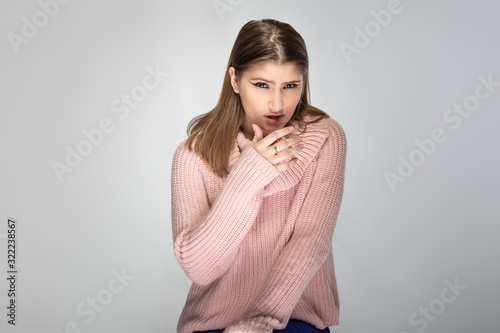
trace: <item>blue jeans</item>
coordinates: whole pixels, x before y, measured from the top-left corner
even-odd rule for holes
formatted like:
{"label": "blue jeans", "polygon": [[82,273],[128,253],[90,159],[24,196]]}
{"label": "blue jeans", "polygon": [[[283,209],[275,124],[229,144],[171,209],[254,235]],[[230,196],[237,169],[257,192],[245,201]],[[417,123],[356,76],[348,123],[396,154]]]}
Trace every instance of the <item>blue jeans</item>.
{"label": "blue jeans", "polygon": [[[284,329],[280,330],[274,330],[275,333],[331,333],[328,327],[322,330],[318,329],[312,325],[307,323],[303,321],[298,320],[290,319],[287,325]],[[192,332],[195,333],[223,333],[224,329],[219,330],[201,331]]]}

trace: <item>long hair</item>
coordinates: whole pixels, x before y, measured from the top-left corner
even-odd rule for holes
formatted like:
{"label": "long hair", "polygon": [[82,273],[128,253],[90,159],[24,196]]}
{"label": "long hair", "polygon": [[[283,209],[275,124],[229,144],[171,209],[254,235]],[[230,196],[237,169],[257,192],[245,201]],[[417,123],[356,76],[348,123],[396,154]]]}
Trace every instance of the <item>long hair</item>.
{"label": "long hair", "polygon": [[[303,88],[300,100],[291,118],[285,126],[295,123],[307,124],[316,122],[329,116],[326,113],[313,106],[309,105],[309,81],[308,76],[309,62],[305,42],[299,33],[289,24],[270,19],[264,19],[258,21],[254,20],[247,23],[242,27],[235,41],[227,66],[220,97],[214,109],[191,120],[187,127],[188,137],[186,144],[188,148],[196,153],[219,175],[223,175],[226,169],[231,151],[234,146],[236,137],[243,120],[244,112],[240,97],[232,88],[229,73],[229,68],[234,66],[237,79],[241,78],[242,73],[252,65],[258,62],[271,60],[279,64],[294,63],[300,68],[303,74]],[[308,122],[303,121],[306,115],[315,117],[312,121]]]}

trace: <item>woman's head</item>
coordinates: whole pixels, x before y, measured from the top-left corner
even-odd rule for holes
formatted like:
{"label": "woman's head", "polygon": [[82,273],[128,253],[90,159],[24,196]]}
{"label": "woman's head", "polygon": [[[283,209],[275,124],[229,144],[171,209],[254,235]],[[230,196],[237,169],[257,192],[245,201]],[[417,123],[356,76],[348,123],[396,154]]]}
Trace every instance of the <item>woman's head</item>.
{"label": "woman's head", "polygon": [[[300,110],[299,102],[307,103],[307,86],[308,57],[305,44],[301,36],[288,24],[269,19],[260,21],[251,21],[242,28],[236,39],[228,64],[227,80],[229,75],[234,93],[238,94],[244,114],[241,121],[241,128],[247,137],[253,136],[252,122],[262,128],[265,135],[276,129],[283,127],[296,117]],[[232,92],[223,91],[223,93],[232,94]]]}
{"label": "woman's head", "polygon": [[290,62],[283,64],[279,64],[270,59],[266,61],[260,61],[246,69],[237,78],[234,67],[230,67],[229,71],[231,78],[231,82],[234,92],[239,95],[244,112],[240,128],[248,139],[253,139],[254,133],[253,124],[257,124],[265,136],[274,131],[284,127],[291,120],[298,108],[298,104],[301,98],[304,79],[301,69],[294,63]]}
{"label": "woman's head", "polygon": [[280,65],[291,64],[295,65],[302,74],[301,94],[300,102],[297,106],[291,119],[292,120],[297,116],[300,110],[300,103],[308,104],[308,72],[309,64],[306,46],[304,41],[300,34],[289,24],[270,19],[266,19],[258,21],[251,21],[244,25],[240,31],[234,44],[228,63],[222,94],[234,94],[234,92],[229,90],[227,84],[231,79],[231,74],[230,69],[234,67],[234,73],[236,80],[240,80],[244,72],[257,65],[265,63],[273,62]]}
{"label": "woman's head", "polygon": [[[286,126],[293,121],[302,122],[304,114],[320,117],[314,121],[327,116],[325,113],[309,105],[308,97],[309,91],[308,78],[309,62],[305,42],[297,31],[289,24],[269,19],[258,21],[250,21],[242,27],[235,41],[227,66],[222,89],[217,105],[213,110],[192,120],[188,126],[189,137],[187,143],[189,148],[194,141],[194,150],[217,172],[222,174],[226,167],[230,151],[234,144],[234,139],[240,127],[248,136],[250,128],[245,122],[245,111],[244,104],[248,108],[249,103],[243,103],[245,96],[241,95],[240,84],[249,83],[241,80],[245,75],[257,69],[263,69],[269,65],[276,70],[287,68],[290,70],[285,70],[289,75],[275,76],[281,85],[289,80],[296,81],[293,77],[300,77],[300,84],[294,88],[294,98],[289,98],[293,102],[291,115],[279,123],[280,128]],[[290,95],[292,90],[287,90],[286,94]],[[291,104],[286,105],[288,113]],[[260,83],[259,79],[250,84]]]}

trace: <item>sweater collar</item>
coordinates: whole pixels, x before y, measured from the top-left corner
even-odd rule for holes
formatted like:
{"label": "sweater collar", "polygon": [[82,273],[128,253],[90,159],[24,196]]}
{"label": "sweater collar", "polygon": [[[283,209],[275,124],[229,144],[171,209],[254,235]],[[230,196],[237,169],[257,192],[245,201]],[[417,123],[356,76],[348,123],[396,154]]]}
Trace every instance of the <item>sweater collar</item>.
{"label": "sweater collar", "polygon": [[242,131],[240,129],[237,135],[236,142],[236,143],[239,148],[240,152],[247,148],[251,145],[252,141],[246,138],[246,137]]}

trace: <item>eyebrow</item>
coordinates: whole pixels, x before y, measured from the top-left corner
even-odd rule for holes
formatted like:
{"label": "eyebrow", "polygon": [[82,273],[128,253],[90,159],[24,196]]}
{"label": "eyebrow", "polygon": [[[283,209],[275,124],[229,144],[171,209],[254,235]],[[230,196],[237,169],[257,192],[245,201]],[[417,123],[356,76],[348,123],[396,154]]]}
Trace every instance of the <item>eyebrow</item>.
{"label": "eyebrow", "polygon": [[[275,84],[275,82],[273,81],[268,80],[261,78],[257,77],[259,78],[250,78],[251,81],[256,80],[263,81],[267,83]],[[302,80],[294,80],[292,81],[284,82],[284,84],[297,83],[301,83]]]}

